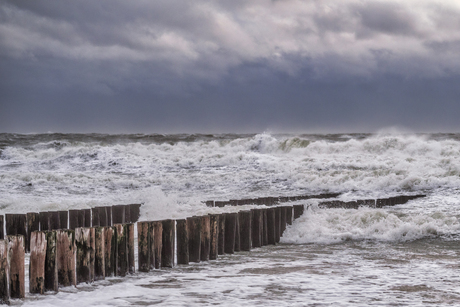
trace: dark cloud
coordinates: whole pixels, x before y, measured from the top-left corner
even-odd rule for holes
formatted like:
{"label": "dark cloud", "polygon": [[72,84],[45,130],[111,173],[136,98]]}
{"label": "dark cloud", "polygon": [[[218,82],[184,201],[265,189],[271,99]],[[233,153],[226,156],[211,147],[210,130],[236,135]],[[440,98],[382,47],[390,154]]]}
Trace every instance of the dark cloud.
{"label": "dark cloud", "polygon": [[42,1],[21,1],[4,0],[0,5],[0,131],[102,131],[106,132],[257,131],[266,129],[289,130],[373,130],[392,125],[404,125],[418,129],[459,129],[455,116],[460,108],[456,102],[460,68],[457,28],[453,25],[456,8],[454,4],[434,5],[428,1],[412,3],[401,1],[256,1],[72,1],[67,3]]}

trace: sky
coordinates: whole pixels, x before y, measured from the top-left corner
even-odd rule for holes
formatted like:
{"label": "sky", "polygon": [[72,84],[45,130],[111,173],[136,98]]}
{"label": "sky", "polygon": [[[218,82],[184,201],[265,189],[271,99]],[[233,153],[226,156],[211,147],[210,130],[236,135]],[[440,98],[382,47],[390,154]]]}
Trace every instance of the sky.
{"label": "sky", "polygon": [[45,132],[172,133],[279,132],[373,132],[386,127],[400,127],[416,132],[460,132],[460,1],[412,0],[363,1],[353,0],[243,0],[188,1],[180,0],[103,0],[55,1],[1,0],[0,5],[0,132],[37,133]]}

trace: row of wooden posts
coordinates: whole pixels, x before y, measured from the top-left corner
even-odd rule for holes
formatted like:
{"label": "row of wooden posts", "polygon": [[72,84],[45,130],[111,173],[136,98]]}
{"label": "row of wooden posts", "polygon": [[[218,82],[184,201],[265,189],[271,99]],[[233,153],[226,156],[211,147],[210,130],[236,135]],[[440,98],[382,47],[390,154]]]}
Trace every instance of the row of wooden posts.
{"label": "row of wooden posts", "polygon": [[116,224],[133,223],[138,221],[140,214],[140,208],[141,204],[130,204],[128,205],[116,205],[112,206],[96,207],[89,209],[62,211],[31,212],[24,214],[10,214],[0,215],[0,239],[4,239],[4,235],[23,235],[26,253],[30,251],[30,234],[34,231],[40,230],[45,231],[63,229],[75,229],[81,227],[112,226]]}
{"label": "row of wooden posts", "polygon": [[229,206],[252,205],[260,205],[273,206],[292,201],[298,201],[310,199],[315,199],[334,198],[338,197],[341,193],[321,193],[323,194],[311,195],[283,196],[275,197],[245,198],[247,199],[233,199],[225,201],[219,201],[209,200],[205,202],[208,207],[220,207]]}
{"label": "row of wooden posts", "polygon": [[[278,243],[287,225],[303,214],[304,205],[293,205],[240,211],[236,213],[227,213],[196,216],[178,220],[146,221],[137,223],[138,241],[138,271],[145,272],[161,268],[171,268],[176,264],[185,264],[216,259],[218,255],[229,254],[239,251],[248,251],[255,247]],[[79,227],[72,229],[49,230],[45,231],[38,230],[30,232],[29,292],[42,294],[46,291],[58,291],[59,287],[74,286],[80,283],[89,283],[110,276],[124,276],[135,271],[134,246],[134,223],[128,223],[111,226]],[[25,250],[24,235],[7,235],[6,240],[0,240],[0,302],[7,303],[10,298],[25,298]]]}

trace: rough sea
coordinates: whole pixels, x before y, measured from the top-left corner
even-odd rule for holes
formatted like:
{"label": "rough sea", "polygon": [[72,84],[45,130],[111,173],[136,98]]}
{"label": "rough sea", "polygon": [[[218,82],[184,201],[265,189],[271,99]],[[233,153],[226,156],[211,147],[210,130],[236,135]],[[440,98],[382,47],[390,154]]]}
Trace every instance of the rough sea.
{"label": "rough sea", "polygon": [[171,135],[149,134],[113,135],[97,134],[0,134],[0,213],[21,213],[135,203],[143,203],[140,220],[155,220],[232,211],[236,208],[207,208],[203,201],[279,196],[291,196],[332,192],[342,193],[338,198],[344,201],[424,193],[428,195],[394,207],[349,209],[319,209],[315,199],[302,201],[309,209],[284,232],[280,244],[222,256],[215,261],[203,262],[145,273],[136,273],[125,278],[112,277],[102,281],[61,289],[58,294],[28,295],[22,300],[12,300],[12,305],[35,306],[287,306],[460,306],[460,134],[413,134],[390,131],[375,134],[287,135],[266,133],[258,134],[177,134]]}

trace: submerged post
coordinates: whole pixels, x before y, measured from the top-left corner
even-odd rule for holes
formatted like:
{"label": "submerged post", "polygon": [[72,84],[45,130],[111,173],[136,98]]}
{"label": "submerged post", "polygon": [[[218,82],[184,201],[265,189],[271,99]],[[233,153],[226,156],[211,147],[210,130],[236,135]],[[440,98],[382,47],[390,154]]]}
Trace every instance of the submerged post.
{"label": "submerged post", "polygon": [[212,260],[216,260],[218,256],[218,247],[219,227],[219,216],[221,216],[217,214],[213,214],[211,215],[210,216],[210,235],[211,233],[210,242],[210,248],[209,259]]}
{"label": "submerged post", "polygon": [[175,234],[175,220],[170,219],[162,221],[163,226],[162,239],[162,259],[161,263],[162,267],[167,267],[172,268],[174,265],[174,256]]}
{"label": "submerged post", "polygon": [[235,237],[236,229],[237,217],[237,213],[226,213],[225,216],[225,243],[224,252],[227,254],[233,254],[235,250],[234,248],[235,246]]}
{"label": "submerged post", "polygon": [[95,230],[95,250],[94,273],[94,280],[100,280],[105,279],[105,248],[104,250],[105,244],[105,238],[104,233],[105,235],[104,227],[96,227]]}
{"label": "submerged post", "polygon": [[115,224],[117,244],[116,265],[116,276],[125,277],[128,272],[128,258],[127,239],[128,241],[127,234],[127,228],[126,224]]}
{"label": "submerged post", "polygon": [[189,262],[201,262],[201,218],[195,216],[187,218],[188,245],[189,255]]}
{"label": "submerged post", "polygon": [[201,219],[201,245],[200,250],[201,248],[200,256],[200,260],[203,261],[207,261],[209,260],[210,248],[210,239],[211,235],[210,230],[210,217],[208,216],[202,216]]}
{"label": "submerged post", "polygon": [[225,225],[226,219],[225,221],[226,215],[224,214],[220,214],[219,217],[219,223],[218,228],[219,226],[218,235],[218,253],[219,255],[223,255],[224,254],[225,244]]}
{"label": "submerged post", "polygon": [[32,293],[44,294],[45,290],[45,265],[47,245],[46,236],[44,232],[37,231],[33,231],[30,235],[30,253],[29,276],[29,292]]}
{"label": "submerged post", "polygon": [[128,271],[130,274],[135,273],[135,265],[134,240],[134,225],[135,224],[131,223],[130,224],[126,224],[127,234],[127,240],[128,260]]}
{"label": "submerged post", "polygon": [[251,211],[240,211],[238,215],[239,215],[240,229],[240,247],[241,251],[250,251],[252,246],[252,232],[251,234],[252,226],[251,224],[252,220],[252,216]]}
{"label": "submerged post", "polygon": [[75,229],[76,258],[76,267],[77,283],[84,283],[82,282],[90,283],[94,281],[94,270],[95,248],[95,235],[94,228],[82,227]]}
{"label": "submerged post", "polygon": [[177,242],[177,264],[189,264],[189,248],[188,250],[189,238],[187,228],[187,220],[185,219],[178,219],[180,220],[176,220]]}
{"label": "submerged post", "polygon": [[149,251],[150,257],[149,266],[149,270],[151,270],[155,269],[155,260],[156,256],[155,251],[155,228],[154,223],[156,222],[148,222],[149,240]]}
{"label": "submerged post", "polygon": [[276,232],[275,227],[276,221],[275,214],[275,210],[274,208],[271,208],[267,209],[267,244],[271,245],[275,245],[276,243]]}
{"label": "submerged post", "polygon": [[303,216],[304,210],[304,205],[295,205],[293,206],[294,210],[294,219],[296,219],[300,217],[302,214]]}
{"label": "submerged post", "polygon": [[153,221],[154,241],[154,252],[155,258],[154,256],[155,265],[155,269],[159,269],[161,267],[162,261],[162,250],[163,246],[162,241],[163,234],[162,236],[163,229],[163,225],[162,221],[155,221],[154,223]]}
{"label": "submerged post", "polygon": [[252,209],[252,232],[251,230],[252,236],[252,247],[261,247],[262,245],[263,220],[263,213],[261,209]]}

